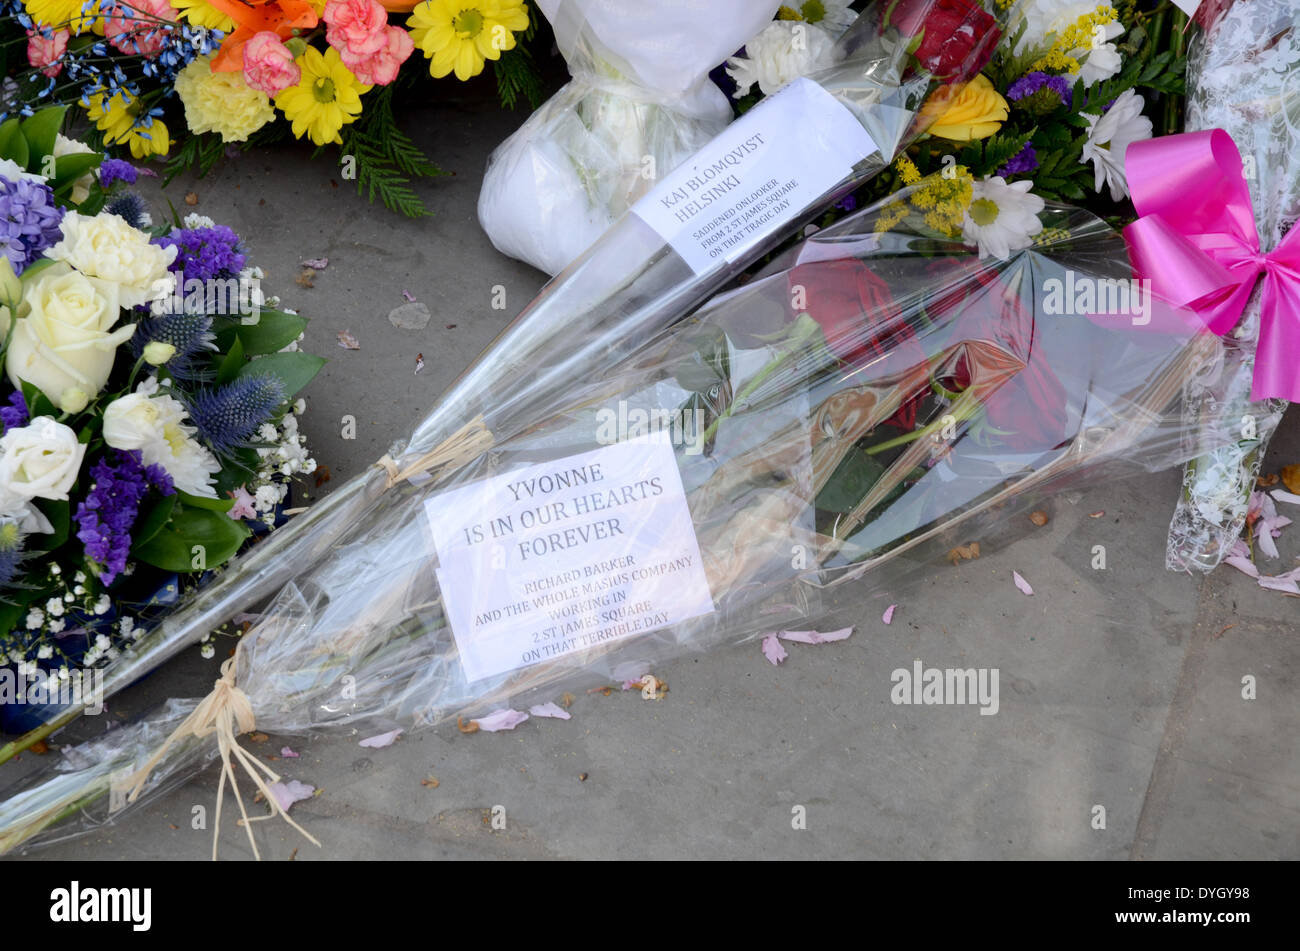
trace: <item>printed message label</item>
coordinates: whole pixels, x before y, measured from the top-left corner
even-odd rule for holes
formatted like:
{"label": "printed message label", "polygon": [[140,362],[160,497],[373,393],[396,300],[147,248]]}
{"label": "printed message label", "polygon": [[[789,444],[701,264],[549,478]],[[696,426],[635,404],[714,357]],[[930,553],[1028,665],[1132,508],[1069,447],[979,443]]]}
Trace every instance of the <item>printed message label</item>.
{"label": "printed message label", "polygon": [[814,81],[800,77],[746,113],[644,195],[630,210],[650,226],[699,274],[733,260],[772,233],[850,174],[855,163],[879,150],[867,132],[847,108]]}
{"label": "printed message label", "polygon": [[594,647],[605,642],[666,627],[714,610],[672,445],[662,436],[625,442],[570,457],[517,470],[439,494],[425,502],[440,565],[436,576],[466,675],[471,682]]}

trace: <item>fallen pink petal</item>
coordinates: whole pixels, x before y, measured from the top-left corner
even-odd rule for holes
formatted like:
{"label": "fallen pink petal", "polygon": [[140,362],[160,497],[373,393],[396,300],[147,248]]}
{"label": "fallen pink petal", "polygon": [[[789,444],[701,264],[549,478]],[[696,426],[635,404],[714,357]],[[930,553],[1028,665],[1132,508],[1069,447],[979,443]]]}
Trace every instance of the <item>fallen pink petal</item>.
{"label": "fallen pink petal", "polygon": [[853,627],[850,627],[830,632],[804,631],[786,631],[778,632],[778,636],[782,639],[789,641],[808,644],[821,644],[839,641],[847,639],[853,633]]}
{"label": "fallen pink petal", "polygon": [[1270,493],[1273,498],[1277,501],[1295,505],[1300,505],[1300,496],[1285,490],[1277,489]]}
{"label": "fallen pink petal", "polygon": [[892,604],[887,607],[882,616],[882,622],[887,625],[891,624],[897,604]]}
{"label": "fallen pink petal", "polygon": [[395,740],[405,731],[401,727],[394,730],[367,738],[360,741],[359,745],[363,747],[375,749],[384,748],[392,745]]}
{"label": "fallen pink petal", "polygon": [[1224,563],[1236,568],[1251,577],[1258,579],[1260,576],[1259,570],[1251,560],[1245,554],[1238,554],[1234,551],[1224,558]]}
{"label": "fallen pink petal", "polygon": [[281,781],[273,783],[269,788],[281,810],[287,813],[292,805],[297,802],[312,798],[315,792],[315,787],[296,780],[291,780],[287,782]]}
{"label": "fallen pink petal", "polygon": [[348,350],[357,350],[361,349],[360,344],[356,337],[346,330],[337,333],[338,345],[342,348]]}
{"label": "fallen pink petal", "polygon": [[1300,587],[1295,580],[1281,576],[1259,576],[1258,583],[1262,588],[1298,595],[1300,595]]}
{"label": "fallen pink petal", "polygon": [[407,290],[403,289],[402,294],[403,298],[408,302],[412,303],[416,302],[416,298]]}
{"label": "fallen pink petal", "polygon": [[534,705],[529,708],[529,713],[531,716],[544,718],[554,718],[563,720],[567,720],[571,719],[571,714],[554,702],[546,702],[548,703]]}
{"label": "fallen pink petal", "polygon": [[328,258],[321,257],[323,258],[314,258],[303,261],[303,266],[319,271],[328,267]]}
{"label": "fallen pink petal", "polygon": [[763,637],[761,647],[763,653],[767,660],[775,666],[779,665],[788,657],[788,653],[780,643],[777,634],[771,633]]}
{"label": "fallen pink petal", "polygon": [[1013,580],[1016,586],[1021,592],[1027,596],[1033,596],[1034,590],[1027,580],[1017,571],[1013,571]]}
{"label": "fallen pink petal", "polygon": [[493,712],[484,717],[475,719],[472,722],[478,725],[480,730],[491,732],[506,730],[512,730],[521,723],[529,719],[529,714],[513,709],[501,709]]}
{"label": "fallen pink petal", "polygon": [[280,753],[281,757],[286,758],[300,758],[300,754],[296,752],[289,746],[285,746],[281,748]]}

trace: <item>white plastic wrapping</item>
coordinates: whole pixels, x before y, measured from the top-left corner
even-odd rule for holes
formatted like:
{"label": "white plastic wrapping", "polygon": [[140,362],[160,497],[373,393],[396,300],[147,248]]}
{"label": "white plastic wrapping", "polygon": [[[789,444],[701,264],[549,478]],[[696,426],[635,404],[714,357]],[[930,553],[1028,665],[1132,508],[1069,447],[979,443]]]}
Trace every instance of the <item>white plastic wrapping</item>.
{"label": "white plastic wrapping", "polygon": [[494,151],[489,161],[478,203],[479,221],[497,249],[554,276],[596,240],[658,179],[711,140],[732,118],[726,97],[708,78],[709,71],[761,30],[777,11],[780,0],[537,0],[550,23],[573,78]]}

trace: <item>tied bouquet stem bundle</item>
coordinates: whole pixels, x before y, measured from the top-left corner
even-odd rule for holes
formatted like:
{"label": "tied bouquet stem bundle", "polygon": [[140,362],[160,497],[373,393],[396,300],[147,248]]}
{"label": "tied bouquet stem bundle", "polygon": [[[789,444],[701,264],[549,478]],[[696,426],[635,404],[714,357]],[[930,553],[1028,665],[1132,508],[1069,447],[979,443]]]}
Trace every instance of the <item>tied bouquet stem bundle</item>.
{"label": "tied bouquet stem bundle", "polygon": [[[1139,322],[1106,314],[1051,314],[1043,303],[1064,280],[1126,281],[1129,273],[1123,240],[1088,214],[1057,206],[1043,209],[1045,239],[1005,259],[982,259],[950,235],[932,229],[915,198],[937,182],[925,182],[820,232],[775,261],[755,279],[644,340],[599,375],[572,378],[568,393],[506,433],[473,422],[417,466],[379,474],[391,489],[285,588],[243,641],[208,700],[170,701],[158,713],[75,748],[0,804],[0,849],[51,840],[104,823],[220,756],[223,784],[235,780],[235,733],[253,729],[288,735],[397,723],[410,731],[584,681],[628,676],[666,658],[749,638],[791,620],[817,618],[826,584],[877,585],[888,562],[1024,491],[1119,460],[1156,468],[1185,458],[1178,400],[1186,367],[1201,357],[1207,336],[1175,315]],[[274,775],[253,777],[278,815]]]}
{"label": "tied bouquet stem bundle", "polygon": [[[576,381],[598,377],[688,314],[783,240],[797,227],[885,168],[930,120],[921,114],[924,103],[952,93],[985,63],[1001,33],[998,20],[978,3],[962,0],[962,17],[955,25],[949,8],[937,0],[913,0],[905,28],[885,21],[882,4],[870,4],[834,48],[831,67],[760,103],[631,207],[597,242],[570,264],[453,383],[403,446],[392,453],[400,466],[418,459],[456,435],[467,421],[478,417],[501,443],[568,404]],[[388,474],[377,469],[352,479],[296,519],[288,532],[275,533],[233,563],[147,638],[137,659],[114,664],[105,672],[104,695],[109,696],[250,606],[274,595],[297,575],[327,557],[358,526],[387,504]],[[949,26],[959,26],[952,42],[918,44],[917,37],[932,14],[944,13]],[[712,204],[691,197],[719,164],[734,187],[712,176],[708,190],[725,189]]]}

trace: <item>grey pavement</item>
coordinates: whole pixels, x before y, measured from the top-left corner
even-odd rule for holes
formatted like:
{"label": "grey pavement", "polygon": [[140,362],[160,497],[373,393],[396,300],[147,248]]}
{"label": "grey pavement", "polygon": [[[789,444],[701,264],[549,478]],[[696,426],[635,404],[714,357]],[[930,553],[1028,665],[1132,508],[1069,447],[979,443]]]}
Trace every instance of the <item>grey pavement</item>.
{"label": "grey pavement", "polygon": [[[880,591],[860,585],[831,594],[835,625],[857,625],[850,640],[816,647],[793,645],[784,666],[772,667],[753,643],[684,658],[654,671],[671,686],[664,700],[645,701],[634,691],[579,695],[567,721],[533,719],[509,733],[461,735],[454,725],[403,737],[386,750],[361,748],[361,735],[269,740],[250,748],[269,757],[288,741],[302,756],[271,765],[322,791],[291,814],[324,844],[319,850],[281,822],[257,823],[262,857],[273,860],[499,858],[825,858],[1300,859],[1299,603],[1224,567],[1206,578],[1172,574],[1163,568],[1164,538],[1179,475],[1168,473],[1083,486],[1043,502],[1051,521],[987,540],[981,558],[953,566],[939,558],[916,565],[907,584]],[[273,292],[311,319],[304,348],[332,359],[308,391],[304,424],[317,458],[333,473],[322,494],[370,464],[422,416],[433,399],[539,289],[545,276],[494,251],[476,223],[474,207],[486,155],[525,117],[473,101],[428,106],[408,122],[430,154],[456,175],[419,186],[436,216],[409,222],[357,198],[335,168],[294,146],[243,154],[200,181],[178,180],[167,191],[179,208],[189,190],[199,196],[196,208],[243,233]],[[32,853],[46,859],[207,859],[212,832],[191,828],[194,806],[213,807],[218,773],[212,769],[97,833]],[[974,706],[904,706],[890,702],[891,672],[918,660],[928,667],[986,667],[1000,670],[1000,710],[982,717]],[[110,703],[109,723],[168,696],[206,693],[224,653],[204,661],[195,648]],[[428,305],[433,317],[423,331],[398,329],[386,317],[405,291]],[[1293,412],[1275,441],[1266,470],[1300,460],[1300,427]],[[251,857],[244,834],[227,818],[220,849],[227,859]],[[310,289],[294,283],[303,259],[329,257]],[[0,769],[3,783],[40,762],[27,754]],[[1279,539],[1287,562],[1300,553],[1300,527]],[[106,729],[103,717],[86,721],[54,742]],[[1025,598],[1010,581],[1013,569],[1028,577],[1037,593]],[[340,438],[345,413],[358,419],[357,439]],[[493,286],[506,287],[507,309],[491,309]],[[344,352],[335,339],[347,329],[362,349]],[[1096,544],[1107,547],[1107,568],[1091,567]],[[1242,677],[1257,681],[1257,699],[1242,699]],[[891,626],[880,619],[891,600],[900,604]]]}

